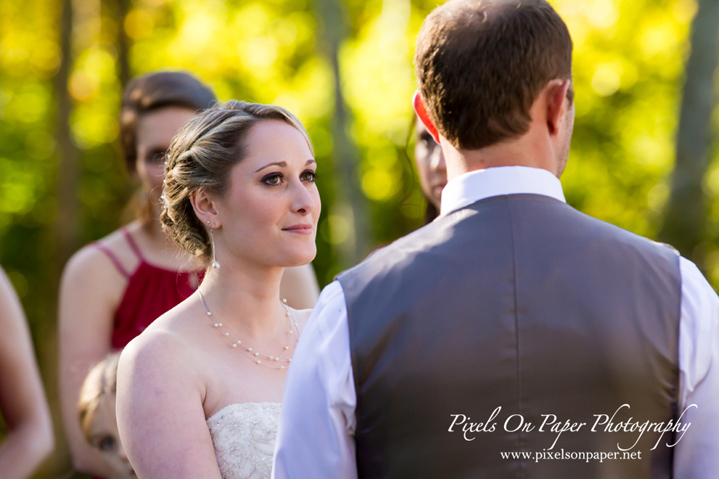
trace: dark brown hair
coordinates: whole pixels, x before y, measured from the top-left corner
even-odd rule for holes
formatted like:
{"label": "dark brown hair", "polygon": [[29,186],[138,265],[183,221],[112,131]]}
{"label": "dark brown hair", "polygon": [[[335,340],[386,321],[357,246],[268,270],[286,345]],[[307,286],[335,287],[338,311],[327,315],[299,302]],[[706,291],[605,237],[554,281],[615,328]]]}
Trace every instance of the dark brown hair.
{"label": "dark brown hair", "polygon": [[[418,38],[415,59],[416,71],[420,86],[421,95],[431,119],[441,134],[457,148],[473,150],[492,145],[505,140],[518,137],[527,132],[531,120],[530,109],[538,94],[554,79],[572,79],[572,41],[565,23],[545,0],[451,0],[433,11],[425,20]],[[567,98],[571,103],[573,96],[571,88]]]}
{"label": "dark brown hair", "polygon": [[120,140],[127,168],[131,172],[135,171],[137,159],[137,128],[139,119],[146,113],[166,107],[185,107],[192,110],[204,110],[216,102],[216,98],[212,90],[188,73],[176,71],[163,71],[148,74],[137,78],[130,82],[123,93],[119,124],[120,130]]}

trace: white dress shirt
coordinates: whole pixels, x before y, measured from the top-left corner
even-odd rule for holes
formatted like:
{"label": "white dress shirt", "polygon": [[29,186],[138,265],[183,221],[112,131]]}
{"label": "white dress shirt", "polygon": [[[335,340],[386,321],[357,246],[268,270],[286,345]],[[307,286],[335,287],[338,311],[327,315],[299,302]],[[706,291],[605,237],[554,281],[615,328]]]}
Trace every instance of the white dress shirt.
{"label": "white dress shirt", "polygon": [[[345,297],[339,282],[335,281],[324,289],[297,347],[286,382],[273,471],[273,479],[353,479],[357,477],[354,440],[356,396],[352,369]],[[719,333],[719,298],[694,264],[682,257],[680,263],[682,289],[679,340],[679,412],[694,403],[699,407],[688,409],[681,422],[692,424],[674,449],[674,477],[687,479],[719,477]],[[443,215],[491,196],[526,193],[544,195],[565,202],[560,180],[546,170],[523,167],[500,167],[467,173],[450,181],[443,191],[441,211]]]}

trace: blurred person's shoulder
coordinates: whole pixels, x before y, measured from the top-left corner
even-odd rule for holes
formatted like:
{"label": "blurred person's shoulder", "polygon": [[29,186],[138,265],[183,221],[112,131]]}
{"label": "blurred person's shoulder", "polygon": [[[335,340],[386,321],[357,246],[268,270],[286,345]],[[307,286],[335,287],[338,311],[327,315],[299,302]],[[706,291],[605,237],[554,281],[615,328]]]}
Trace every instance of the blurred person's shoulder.
{"label": "blurred person's shoulder", "polygon": [[[121,228],[101,239],[90,243],[84,246],[71,256],[64,268],[62,282],[64,289],[76,289],[90,295],[110,298],[113,304],[118,302],[124,293],[128,279],[138,267],[140,261],[127,241],[126,234]],[[131,231],[138,227],[133,223],[125,227]]]}
{"label": "blurred person's shoulder", "polygon": [[135,235],[140,234],[141,227],[137,222],[133,222],[96,241],[89,243],[76,252],[70,259],[65,268],[66,273],[89,274],[96,278],[103,277],[112,278],[132,273],[137,267],[140,260],[127,240],[127,234]]}

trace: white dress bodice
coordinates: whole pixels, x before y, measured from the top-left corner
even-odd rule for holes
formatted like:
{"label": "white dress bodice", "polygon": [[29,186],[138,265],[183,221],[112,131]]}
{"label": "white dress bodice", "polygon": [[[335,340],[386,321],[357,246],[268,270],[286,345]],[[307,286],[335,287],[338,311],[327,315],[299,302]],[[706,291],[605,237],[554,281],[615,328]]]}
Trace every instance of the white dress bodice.
{"label": "white dress bodice", "polygon": [[223,479],[270,479],[278,424],[281,407],[281,403],[262,402],[260,403],[248,403],[232,404],[222,409],[210,417],[207,422],[211,435],[218,463]]}

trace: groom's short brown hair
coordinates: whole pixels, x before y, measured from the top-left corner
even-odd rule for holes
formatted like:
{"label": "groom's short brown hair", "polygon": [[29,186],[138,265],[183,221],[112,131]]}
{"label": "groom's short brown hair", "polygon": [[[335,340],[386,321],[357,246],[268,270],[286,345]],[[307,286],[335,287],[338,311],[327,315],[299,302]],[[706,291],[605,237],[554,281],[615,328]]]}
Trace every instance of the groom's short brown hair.
{"label": "groom's short brown hair", "polygon": [[[537,96],[552,79],[572,79],[572,41],[565,23],[545,0],[451,0],[433,11],[424,22],[417,43],[415,63],[421,94],[431,119],[442,135],[456,147],[464,149],[478,149],[525,134],[531,121],[530,110]],[[573,94],[570,86],[568,97],[571,103]]]}

